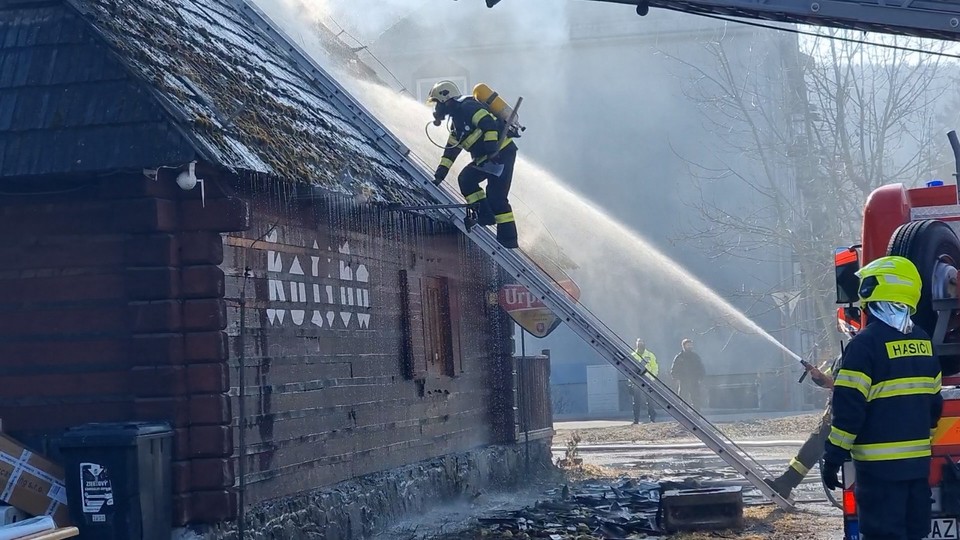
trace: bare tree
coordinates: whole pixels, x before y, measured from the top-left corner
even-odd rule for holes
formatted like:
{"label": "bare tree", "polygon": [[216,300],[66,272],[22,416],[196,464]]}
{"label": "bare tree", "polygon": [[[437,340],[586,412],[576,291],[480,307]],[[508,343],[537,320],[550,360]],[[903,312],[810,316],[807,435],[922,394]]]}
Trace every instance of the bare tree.
{"label": "bare tree", "polygon": [[[711,155],[706,157],[680,156],[688,165],[699,195],[692,204],[700,217],[680,239],[703,243],[713,254],[753,260],[796,262],[785,281],[753,295],[769,298],[765,305],[801,306],[793,320],[817,347],[835,339],[832,255],[834,248],[857,242],[863,205],[870,192],[882,185],[899,181],[912,185],[950,172],[944,111],[954,105],[945,96],[956,79],[957,65],[940,54],[948,44],[901,37],[883,37],[884,48],[855,41],[861,34],[827,29],[820,38],[798,38],[795,34],[778,33],[770,47],[737,57],[730,39],[712,39],[703,44],[715,61],[707,67],[672,56],[689,78],[684,92],[703,110],[707,130],[716,136]],[[736,201],[716,196],[724,191],[749,194]],[[897,46],[927,50],[928,54],[904,51]]]}

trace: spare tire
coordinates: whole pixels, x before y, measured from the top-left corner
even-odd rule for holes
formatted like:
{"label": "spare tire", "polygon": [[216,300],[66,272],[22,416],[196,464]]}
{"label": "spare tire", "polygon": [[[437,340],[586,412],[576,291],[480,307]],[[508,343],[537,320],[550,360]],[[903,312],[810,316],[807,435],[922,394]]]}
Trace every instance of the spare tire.
{"label": "spare tire", "polygon": [[[936,326],[938,315],[932,308],[933,290],[944,285],[935,281],[944,279],[937,272],[938,263],[942,262],[957,268],[960,264],[960,240],[950,226],[943,222],[934,220],[925,220],[907,223],[897,228],[888,246],[888,254],[902,256],[910,259],[916,265],[923,281],[921,295],[913,320],[915,324],[923,329],[932,337]],[[943,375],[955,374],[960,370],[960,356],[940,357]]]}

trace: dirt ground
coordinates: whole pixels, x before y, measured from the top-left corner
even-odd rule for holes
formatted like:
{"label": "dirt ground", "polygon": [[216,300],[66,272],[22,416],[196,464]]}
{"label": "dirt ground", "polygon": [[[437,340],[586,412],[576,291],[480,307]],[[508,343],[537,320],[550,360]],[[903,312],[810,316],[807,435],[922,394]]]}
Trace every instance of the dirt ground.
{"label": "dirt ground", "polygon": [[[564,478],[549,483],[575,485],[600,479],[616,484],[626,478],[674,481],[682,477],[695,477],[707,471],[710,479],[750,486],[717,457],[704,448],[660,448],[582,452],[583,464],[573,469],[566,469]],[[842,524],[839,511],[826,502],[815,469],[794,495],[799,502],[795,512],[785,512],[770,504],[748,506],[744,509],[745,527],[741,530],[682,533],[658,537],[632,536],[628,538],[661,538],[665,540],[714,540],[718,538],[736,540],[834,540],[842,537]],[[533,500],[549,500],[545,485],[532,488],[521,497],[504,496],[503,500],[483,510],[475,507],[444,518],[436,515],[421,516],[424,522],[434,525],[432,534],[423,528],[424,523],[407,525],[402,535],[393,530],[390,538],[442,540],[485,540],[551,538],[541,531],[511,533],[478,524],[472,517],[489,516],[513,508],[527,508]],[[796,451],[796,444],[786,444],[781,441],[802,441],[819,424],[820,412],[780,418],[717,423],[718,427],[735,441],[778,441],[768,447],[749,448],[751,455],[771,471],[781,471]],[[671,419],[652,424],[588,427],[591,423],[557,424],[554,442],[554,458],[563,458],[563,450],[576,432],[580,446],[610,443],[671,443],[692,442],[697,440]],[[557,536],[567,540],[604,540],[583,527]],[[437,533],[435,525],[443,519],[466,524],[466,531]],[[744,497],[746,502],[759,501],[755,495]]]}
{"label": "dirt ground", "polygon": [[[772,505],[752,506],[745,508],[745,528],[740,531],[717,531],[694,533],[681,533],[661,538],[672,540],[713,540],[719,538],[738,540],[830,540],[842,537],[842,521],[839,511],[820,499],[809,504],[798,504],[798,511],[786,513]],[[629,455],[581,453],[584,463],[580,471],[568,471],[573,478],[615,478],[623,475],[658,477],[657,468],[666,463],[683,459],[710,469],[712,455],[706,450],[635,453]],[[663,422],[582,429],[562,429],[564,424],[558,425],[553,447],[566,446],[575,432],[580,438],[580,445],[612,443],[675,443],[697,441],[692,435],[671,419]],[[802,441],[819,425],[821,412],[780,418],[726,422],[716,424],[727,436],[736,441],[789,440]],[[785,467],[797,448],[793,446],[774,449],[752,450],[771,470],[778,471]],[[822,492],[814,476],[819,473],[816,469],[807,477],[806,490],[798,494],[795,499],[823,498]]]}
{"label": "dirt ground", "polygon": [[663,538],[670,540],[714,540],[718,538],[744,540],[821,540],[836,539],[842,536],[839,516],[827,516],[819,513],[802,510],[788,514],[771,505],[767,506],[748,507],[744,510],[745,528],[741,531],[718,531],[677,534]]}

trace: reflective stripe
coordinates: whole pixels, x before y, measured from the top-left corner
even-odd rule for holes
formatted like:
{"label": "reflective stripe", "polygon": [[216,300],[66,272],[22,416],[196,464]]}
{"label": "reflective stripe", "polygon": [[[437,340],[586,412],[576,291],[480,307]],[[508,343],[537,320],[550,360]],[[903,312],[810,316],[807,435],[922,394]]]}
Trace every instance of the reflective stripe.
{"label": "reflective stripe", "polygon": [[838,428],[835,426],[831,426],[831,432],[828,437],[828,441],[844,450],[850,450],[856,438],[855,435]]}
{"label": "reflective stripe", "polygon": [[484,133],[484,141],[487,142],[495,142],[499,140],[499,134],[495,131],[488,131]]}
{"label": "reflective stripe", "polygon": [[868,401],[885,398],[901,396],[916,395],[935,394],[941,390],[941,381],[939,377],[908,377],[883,381],[872,386],[869,391]]}
{"label": "reflective stripe", "polygon": [[862,393],[866,399],[870,394],[872,381],[870,377],[864,373],[845,369],[840,369],[834,383],[836,387],[845,387],[855,389]]}
{"label": "reflective stripe", "polygon": [[506,223],[515,221],[513,212],[509,212],[507,213],[499,214],[495,216],[495,222],[498,224],[502,223]]}
{"label": "reflective stripe", "polygon": [[472,117],[471,121],[475,126],[479,124],[477,123],[486,116],[490,116],[490,113],[482,108],[476,112]]}
{"label": "reflective stripe", "polygon": [[454,163],[451,159],[447,158],[442,158],[440,162],[440,167],[444,167],[448,168],[452,167],[453,163]]}
{"label": "reflective stripe", "polygon": [[860,461],[884,461],[925,457],[931,456],[931,446],[929,438],[920,440],[904,441],[886,443],[864,444],[853,445],[851,452],[853,459]]}
{"label": "reflective stripe", "polygon": [[499,149],[501,150],[507,146],[512,142],[512,138],[506,138],[503,143],[500,144]]}
{"label": "reflective stripe", "polygon": [[798,459],[794,458],[791,461],[789,466],[795,470],[803,476],[806,476],[809,471],[809,468],[805,466]]}
{"label": "reflective stripe", "polygon": [[454,147],[458,146],[459,142],[459,140],[452,134],[448,137],[447,146],[450,147]]}
{"label": "reflective stripe", "polygon": [[486,193],[482,190],[478,191],[466,196],[465,199],[468,204],[472,204],[477,202],[486,198]]}
{"label": "reflective stripe", "polygon": [[483,134],[482,130],[477,129],[472,132],[464,139],[460,145],[464,149],[469,150]]}

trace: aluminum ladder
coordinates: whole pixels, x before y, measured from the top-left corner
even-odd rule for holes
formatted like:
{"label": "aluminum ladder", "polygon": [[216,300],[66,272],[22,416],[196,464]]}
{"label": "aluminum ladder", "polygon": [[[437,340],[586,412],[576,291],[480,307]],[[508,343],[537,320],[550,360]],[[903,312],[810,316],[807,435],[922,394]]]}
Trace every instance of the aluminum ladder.
{"label": "aluminum ladder", "polygon": [[[520,251],[502,248],[489,228],[474,225],[468,232],[464,223],[466,215],[464,208],[445,208],[439,210],[514,279],[534,294],[575,332],[635,385],[648,394],[686,429],[696,436],[711,450],[767,497],[786,510],[794,509],[792,502],[781,497],[763,481],[765,469],[742,449],[678,396],[666,385],[633,360],[631,348],[586,308],[571,299],[559,285]],[[391,133],[308,54],[294,42],[250,0],[232,0],[236,8],[273,43],[284,47],[291,61],[312,78],[326,98],[372,139],[381,150],[428,193],[443,204],[462,204],[459,195],[433,184],[431,170]]]}

